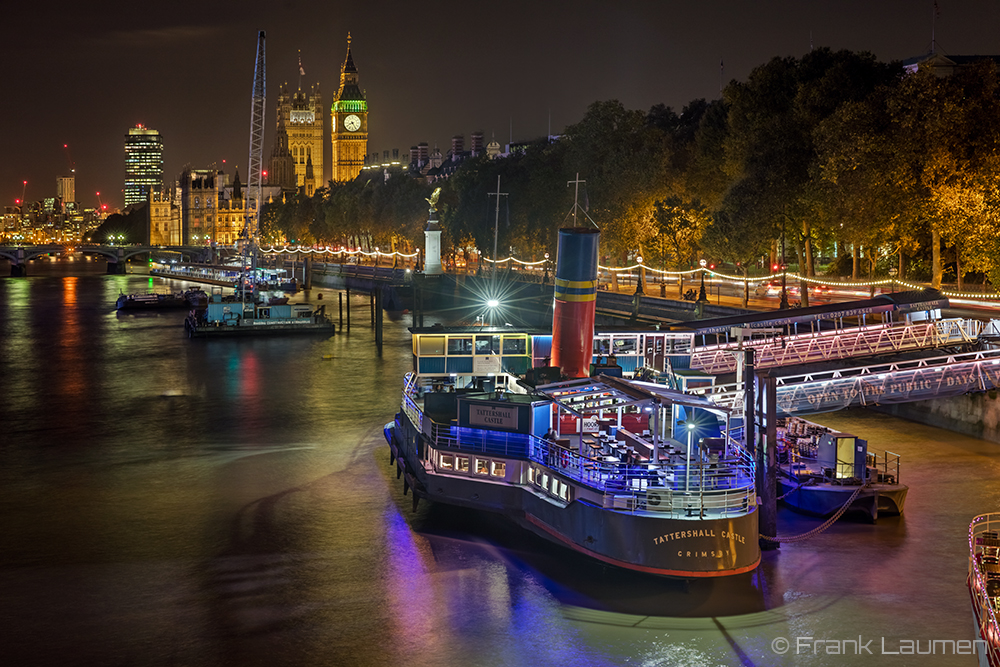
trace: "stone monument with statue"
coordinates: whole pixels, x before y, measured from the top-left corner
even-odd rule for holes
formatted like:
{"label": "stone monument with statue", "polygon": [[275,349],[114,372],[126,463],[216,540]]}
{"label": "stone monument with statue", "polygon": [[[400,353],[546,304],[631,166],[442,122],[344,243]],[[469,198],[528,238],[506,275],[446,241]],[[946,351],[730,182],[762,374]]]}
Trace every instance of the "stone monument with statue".
{"label": "stone monument with statue", "polygon": [[436,205],[442,188],[436,188],[430,198],[425,199],[429,205],[429,214],[427,226],[425,230],[425,258],[424,275],[441,275],[443,271],[441,261],[441,229],[437,217]]}

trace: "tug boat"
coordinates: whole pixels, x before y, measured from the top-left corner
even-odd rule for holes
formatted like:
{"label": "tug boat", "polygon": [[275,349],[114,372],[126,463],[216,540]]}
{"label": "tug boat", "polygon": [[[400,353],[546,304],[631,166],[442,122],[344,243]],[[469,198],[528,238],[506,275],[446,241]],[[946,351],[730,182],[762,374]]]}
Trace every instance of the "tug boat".
{"label": "tug boat", "polygon": [[980,667],[1000,667],[1000,599],[1000,513],[990,513],[974,517],[969,528],[969,567],[967,581],[977,633],[974,652],[978,656]]}
{"label": "tug boat", "polygon": [[900,458],[896,453],[871,449],[865,440],[848,433],[841,433],[796,417],[779,417],[777,421],[778,493],[780,500],[793,509],[802,513],[823,517],[846,512],[862,512],[875,522],[880,514],[901,515],[909,487],[899,482]]}
{"label": "tug boat", "polygon": [[400,411],[384,430],[398,477],[403,476],[404,494],[412,489],[414,510],[420,499],[498,513],[537,535],[607,564],[639,572],[681,578],[723,577],[753,571],[760,562],[754,461],[741,445],[742,428],[734,423],[727,408],[661,384],[624,378],[617,363],[591,365],[595,346],[593,329],[597,271],[597,231],[572,227],[559,232],[553,329],[550,336],[506,327],[412,328],[414,368],[404,379]]}

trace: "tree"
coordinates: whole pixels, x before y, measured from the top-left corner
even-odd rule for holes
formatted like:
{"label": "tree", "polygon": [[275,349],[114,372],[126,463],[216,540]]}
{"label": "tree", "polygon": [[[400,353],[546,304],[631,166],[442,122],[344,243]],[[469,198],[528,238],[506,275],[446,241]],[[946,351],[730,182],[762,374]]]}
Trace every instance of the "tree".
{"label": "tree", "polygon": [[587,181],[587,192],[592,214],[604,232],[602,242],[613,252],[623,255],[638,251],[657,233],[653,217],[654,202],[671,194],[672,186],[669,145],[664,132],[648,122],[646,115],[638,111],[628,110],[617,100],[592,103],[581,122],[566,128],[568,171]]}
{"label": "tree", "polygon": [[749,298],[749,267],[766,251],[777,230],[773,224],[777,217],[761,200],[762,187],[748,179],[744,179],[730,190],[720,210],[715,211],[700,243],[705,251],[723,261],[729,262],[741,269],[744,279],[743,307],[747,306]]}

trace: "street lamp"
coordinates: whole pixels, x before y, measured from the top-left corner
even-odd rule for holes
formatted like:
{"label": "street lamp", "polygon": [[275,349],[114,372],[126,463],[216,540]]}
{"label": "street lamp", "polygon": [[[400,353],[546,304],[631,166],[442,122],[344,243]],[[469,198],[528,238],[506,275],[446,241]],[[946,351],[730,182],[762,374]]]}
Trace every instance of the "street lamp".
{"label": "street lamp", "polygon": [[549,261],[550,255],[547,251],[544,254],[545,263],[544,264],[545,271],[543,280],[543,284],[547,284],[549,279]]}
{"label": "street lamp", "polygon": [[783,218],[782,222],[781,245],[781,262],[780,267],[782,271],[782,286],[779,307],[781,309],[788,309],[789,307],[786,280],[787,268],[785,260],[785,222]]}
{"label": "street lamp", "polygon": [[641,255],[640,255],[635,258],[639,266],[639,272],[636,289],[636,294],[640,295],[644,294],[643,287],[645,276],[645,270],[643,264],[643,259]]}
{"label": "street lamp", "polygon": [[705,268],[707,265],[707,261],[704,259],[702,259],[698,262],[701,268],[700,277],[700,286],[698,298],[698,302],[707,302],[707,297],[704,278],[705,274]]}

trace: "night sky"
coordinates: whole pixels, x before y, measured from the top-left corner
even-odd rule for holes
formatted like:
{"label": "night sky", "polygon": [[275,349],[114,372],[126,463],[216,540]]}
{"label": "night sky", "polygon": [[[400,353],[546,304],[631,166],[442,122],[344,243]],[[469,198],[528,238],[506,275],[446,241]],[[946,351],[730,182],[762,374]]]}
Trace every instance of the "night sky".
{"label": "night sky", "polygon": [[[298,49],[306,71],[302,89],[319,82],[328,114],[351,31],[352,50],[369,103],[369,153],[398,147],[404,156],[420,140],[448,151],[451,136],[480,130],[506,144],[512,129],[515,142],[545,135],[550,121],[553,134],[581,118],[591,101],[615,98],[638,110],[663,102],[678,110],[693,99],[719,97],[721,59],[725,80],[744,79],[753,68],[776,56],[801,56],[812,46],[872,51],[881,60],[903,59],[930,51],[934,0],[630,1],[389,2],[381,0],[238,2],[6,2],[0,27],[0,127],[0,202],[13,206],[26,179],[29,202],[55,195],[55,180],[75,163],[78,201],[95,207],[99,190],[105,203],[123,206],[124,136],[137,122],[162,132],[165,145],[165,180],[172,182],[184,167],[239,166],[244,180],[249,149],[250,104],[257,31],[266,30],[268,87],[265,160],[273,144],[277,88],[283,81],[298,86]],[[939,0],[936,36],[939,53],[963,55],[1000,53],[1000,4],[994,0]]]}

